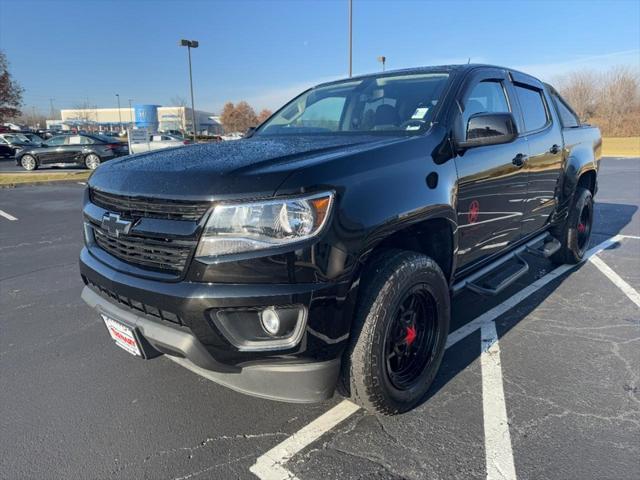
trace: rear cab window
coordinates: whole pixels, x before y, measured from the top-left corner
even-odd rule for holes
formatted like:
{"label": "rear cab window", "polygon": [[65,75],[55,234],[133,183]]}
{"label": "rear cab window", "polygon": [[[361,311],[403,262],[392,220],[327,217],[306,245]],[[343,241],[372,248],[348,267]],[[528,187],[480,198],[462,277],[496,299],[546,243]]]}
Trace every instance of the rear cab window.
{"label": "rear cab window", "polygon": [[553,91],[551,95],[555,104],[561,123],[564,128],[574,128],[580,126],[580,122],[577,116],[569,106],[564,99],[554,92]]}

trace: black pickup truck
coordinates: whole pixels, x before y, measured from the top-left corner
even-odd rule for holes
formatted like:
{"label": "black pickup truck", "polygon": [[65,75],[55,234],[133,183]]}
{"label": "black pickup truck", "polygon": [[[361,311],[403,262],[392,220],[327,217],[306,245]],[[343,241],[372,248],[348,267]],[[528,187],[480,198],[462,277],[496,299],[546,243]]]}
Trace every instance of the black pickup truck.
{"label": "black pickup truck", "polygon": [[412,409],[423,399],[439,368],[449,328],[450,304],[454,294],[466,288],[478,295],[497,295],[527,271],[529,255],[541,255],[559,263],[580,261],[589,242],[601,146],[599,129],[581,124],[570,107],[553,88],[524,73],[496,66],[466,65],[422,68],[362,76],[318,85],[292,100],[243,140],[170,149],[114,160],[96,168],[88,183],[83,206],[85,245],[80,257],[84,301],[97,310],[115,343],[142,359],[163,355],[226,386],[251,395],[292,402],[321,401],[339,390],[370,411],[391,415]]}

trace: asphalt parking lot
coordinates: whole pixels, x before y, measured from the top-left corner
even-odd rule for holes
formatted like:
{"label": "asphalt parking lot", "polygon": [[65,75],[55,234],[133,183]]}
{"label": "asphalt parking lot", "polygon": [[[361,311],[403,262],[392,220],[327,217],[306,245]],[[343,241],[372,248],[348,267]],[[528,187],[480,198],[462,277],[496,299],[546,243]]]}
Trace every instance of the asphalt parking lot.
{"label": "asphalt parking lot", "polygon": [[557,270],[549,261],[538,259],[528,276],[493,300],[465,292],[454,299],[452,334],[441,371],[426,401],[414,411],[399,417],[378,418],[364,413],[339,397],[318,405],[292,405],[247,397],[212,383],[163,357],[149,362],[136,359],[114,346],[96,315],[80,299],[81,283],[76,260],[82,244],[80,206],[83,186],[73,183],[0,189],[0,478],[120,478],[179,479],[231,478],[366,479],[514,478],[527,479],[636,479],[640,477],[640,175],[640,159],[603,159],[591,247],[607,247],[579,266]]}

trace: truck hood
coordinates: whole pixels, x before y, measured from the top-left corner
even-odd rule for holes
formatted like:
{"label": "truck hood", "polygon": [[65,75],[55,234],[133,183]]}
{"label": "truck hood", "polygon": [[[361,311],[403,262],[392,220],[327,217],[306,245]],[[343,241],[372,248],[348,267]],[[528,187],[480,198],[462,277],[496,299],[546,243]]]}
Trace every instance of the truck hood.
{"label": "truck hood", "polygon": [[129,156],[106,162],[94,171],[89,181],[90,186],[107,192],[135,196],[156,196],[166,198],[193,199],[206,197],[214,200],[219,198],[273,195],[278,187],[289,174],[310,162],[316,162],[348,155],[402,140],[407,137],[384,137],[371,135],[299,136],[282,136],[256,137],[234,141],[186,146]]}

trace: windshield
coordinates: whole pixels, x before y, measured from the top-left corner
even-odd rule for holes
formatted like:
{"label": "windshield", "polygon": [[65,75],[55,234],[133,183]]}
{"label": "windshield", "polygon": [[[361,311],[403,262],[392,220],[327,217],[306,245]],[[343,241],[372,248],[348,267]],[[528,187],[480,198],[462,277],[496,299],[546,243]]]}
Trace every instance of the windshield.
{"label": "windshield", "polygon": [[289,103],[271,119],[259,128],[255,135],[274,135],[289,134],[300,135],[330,133],[363,132],[380,132],[409,134],[421,132],[428,128],[436,106],[440,100],[448,79],[448,73],[424,73],[392,76],[369,77],[356,80],[348,80],[314,88]]}
{"label": "windshield", "polygon": [[7,135],[3,135],[3,136],[8,142],[16,144],[26,144],[30,143],[30,140],[25,136],[21,134],[5,134]]}

